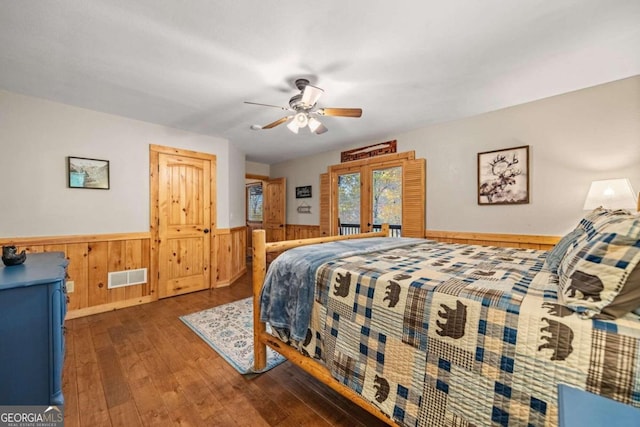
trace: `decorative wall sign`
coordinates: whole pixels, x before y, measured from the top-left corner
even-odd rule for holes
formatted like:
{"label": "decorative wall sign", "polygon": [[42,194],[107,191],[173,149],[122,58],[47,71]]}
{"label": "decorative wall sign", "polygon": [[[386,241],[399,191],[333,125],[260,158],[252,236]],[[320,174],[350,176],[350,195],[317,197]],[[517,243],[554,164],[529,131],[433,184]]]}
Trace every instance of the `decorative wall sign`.
{"label": "decorative wall sign", "polygon": [[297,207],[297,212],[299,213],[306,214],[310,214],[311,212],[311,206],[303,202],[300,206]]}
{"label": "decorative wall sign", "polygon": [[302,187],[297,187],[295,188],[296,192],[296,198],[311,198],[312,196],[312,186],[300,186]]}
{"label": "decorative wall sign", "polygon": [[358,148],[341,152],[341,162],[345,162],[387,154],[396,153],[397,147],[397,140],[393,140],[382,143]]}
{"label": "decorative wall sign", "polygon": [[511,204],[524,204],[529,203],[529,146],[517,147],[487,152],[478,153],[478,205]]}
{"label": "decorative wall sign", "polygon": [[71,188],[108,189],[109,189],[109,160],[103,160],[74,157],[68,157],[68,186]]}

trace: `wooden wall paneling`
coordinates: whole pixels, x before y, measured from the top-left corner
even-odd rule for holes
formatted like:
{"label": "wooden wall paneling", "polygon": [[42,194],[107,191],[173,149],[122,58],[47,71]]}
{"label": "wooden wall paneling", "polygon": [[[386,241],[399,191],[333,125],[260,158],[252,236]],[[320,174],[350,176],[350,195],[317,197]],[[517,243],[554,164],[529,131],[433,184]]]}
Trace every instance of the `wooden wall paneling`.
{"label": "wooden wall paneling", "polygon": [[232,264],[233,266],[230,280],[232,284],[237,279],[246,272],[246,253],[247,227],[236,227],[231,230],[232,238]]}
{"label": "wooden wall paneling", "polygon": [[217,276],[215,286],[224,286],[230,282],[231,268],[231,242],[229,229],[217,229],[215,238],[216,244],[215,257],[218,261],[217,266]]}
{"label": "wooden wall paneling", "polygon": [[321,227],[316,225],[305,225],[291,224],[287,224],[287,240],[297,240],[302,239],[319,237],[324,236],[321,232]]}
{"label": "wooden wall paneling", "polygon": [[64,244],[49,244],[47,245],[43,245],[43,252],[65,252],[66,254],[66,245]]}
{"label": "wooden wall paneling", "polygon": [[143,284],[127,287],[127,299],[153,295],[149,284],[150,260],[150,239],[144,240],[132,240],[126,242],[127,260],[126,269],[132,269],[147,268],[147,282]]}
{"label": "wooden wall paneling", "polygon": [[[125,241],[112,241],[107,243],[107,272],[115,272],[124,270],[125,259],[126,255],[125,250]],[[117,301],[126,300],[126,288],[120,287],[107,290],[107,296],[108,302],[112,303]],[[103,281],[106,288],[108,284],[108,276],[106,273]]]}
{"label": "wooden wall paneling", "polygon": [[[19,250],[23,249],[30,253],[59,251],[64,253],[69,262],[67,269],[67,281],[74,281],[73,292],[68,294],[69,300],[67,319],[153,301],[156,294],[151,284],[152,275],[150,273],[151,258],[150,253],[151,244],[150,233],[141,233],[123,233],[103,235],[29,237],[25,238],[0,238],[0,245],[15,244]],[[109,290],[107,273],[111,271],[119,271],[140,268],[148,268],[148,283]]]}
{"label": "wooden wall paneling", "polygon": [[247,227],[243,226],[230,229],[220,229],[216,230],[214,256],[217,263],[216,280],[213,286],[218,287],[227,286],[231,284],[239,277],[246,272],[246,239]]}
{"label": "wooden wall paneling", "polygon": [[[124,251],[125,249],[124,267],[126,270],[143,268],[148,266],[143,265],[141,260],[142,250],[142,241],[138,240],[133,240],[131,241],[126,241]],[[144,285],[135,285],[131,286],[124,287],[125,293],[125,299],[129,299],[142,296],[144,293],[143,289]]]}
{"label": "wooden wall paneling", "polygon": [[67,269],[67,275],[69,280],[74,282],[74,291],[68,294],[69,298],[69,304],[68,309],[69,311],[89,306],[88,291],[88,243],[71,243],[66,245],[66,249],[65,253],[69,262]]}
{"label": "wooden wall paneling", "polygon": [[463,232],[444,231],[426,230],[425,238],[445,242],[467,244],[524,248],[547,250],[551,249],[561,238],[560,236],[533,235],[487,233]]}
{"label": "wooden wall paneling", "polygon": [[89,306],[96,306],[108,303],[109,301],[107,289],[108,255],[108,242],[94,242],[89,245],[89,270],[88,284],[89,296]]}

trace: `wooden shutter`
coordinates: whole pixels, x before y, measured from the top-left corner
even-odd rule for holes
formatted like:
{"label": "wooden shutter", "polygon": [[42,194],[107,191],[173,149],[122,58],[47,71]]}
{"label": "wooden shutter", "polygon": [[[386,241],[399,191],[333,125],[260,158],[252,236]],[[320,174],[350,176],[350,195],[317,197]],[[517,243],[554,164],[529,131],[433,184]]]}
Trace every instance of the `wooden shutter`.
{"label": "wooden shutter", "polygon": [[319,216],[320,230],[320,236],[331,236],[331,196],[330,173],[324,173],[320,175],[320,200],[319,204],[320,208]]}
{"label": "wooden shutter", "polygon": [[408,160],[403,163],[403,193],[402,198],[403,202],[402,217],[402,237],[411,237],[424,238],[425,230],[426,180],[426,159],[416,159],[414,160]]}

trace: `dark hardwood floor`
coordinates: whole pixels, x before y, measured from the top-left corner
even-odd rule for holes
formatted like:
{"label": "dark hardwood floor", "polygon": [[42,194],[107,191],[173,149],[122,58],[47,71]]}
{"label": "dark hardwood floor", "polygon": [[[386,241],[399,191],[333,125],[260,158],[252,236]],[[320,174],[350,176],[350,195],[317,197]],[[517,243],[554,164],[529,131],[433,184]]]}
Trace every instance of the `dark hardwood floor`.
{"label": "dark hardwood floor", "polygon": [[204,291],[166,299],[144,305],[67,321],[66,356],[63,374],[63,390],[65,398],[65,426],[136,426],[140,425],[247,426],[381,426],[381,422],[288,362],[260,375],[242,376],[179,320],[179,316],[251,296],[250,275],[246,275],[228,288]]}

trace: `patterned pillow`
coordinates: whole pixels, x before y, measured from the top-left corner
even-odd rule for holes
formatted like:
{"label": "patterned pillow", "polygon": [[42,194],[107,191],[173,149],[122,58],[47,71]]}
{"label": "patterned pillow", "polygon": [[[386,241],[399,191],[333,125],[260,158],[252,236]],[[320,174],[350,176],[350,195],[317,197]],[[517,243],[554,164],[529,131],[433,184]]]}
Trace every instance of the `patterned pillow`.
{"label": "patterned pillow", "polygon": [[[579,241],[565,256],[558,269],[560,292],[560,298],[565,305],[586,317],[600,317],[611,318],[617,314],[616,305],[621,303],[629,307],[626,312],[633,310],[634,296],[632,291],[632,301],[629,301],[629,291],[638,289],[640,273],[635,271],[640,261],[640,217],[626,213],[612,216],[604,225],[599,224],[593,229],[598,231],[590,237]],[[603,218],[599,217],[592,223],[597,223]],[[625,286],[630,286],[629,290],[625,290]],[[616,300],[622,294],[621,301]]]}
{"label": "patterned pillow", "polygon": [[622,209],[612,210],[598,207],[584,216],[581,220],[576,228],[584,230],[585,234],[579,237],[574,243],[574,247],[584,242],[584,240],[592,239],[604,227],[610,223],[622,218],[623,219],[634,215],[630,211]]}
{"label": "patterned pillow", "polygon": [[576,242],[582,235],[586,235],[585,231],[581,228],[576,228],[565,236],[548,252],[545,263],[547,267],[552,273],[557,274],[560,263],[569,249],[573,247]]}

